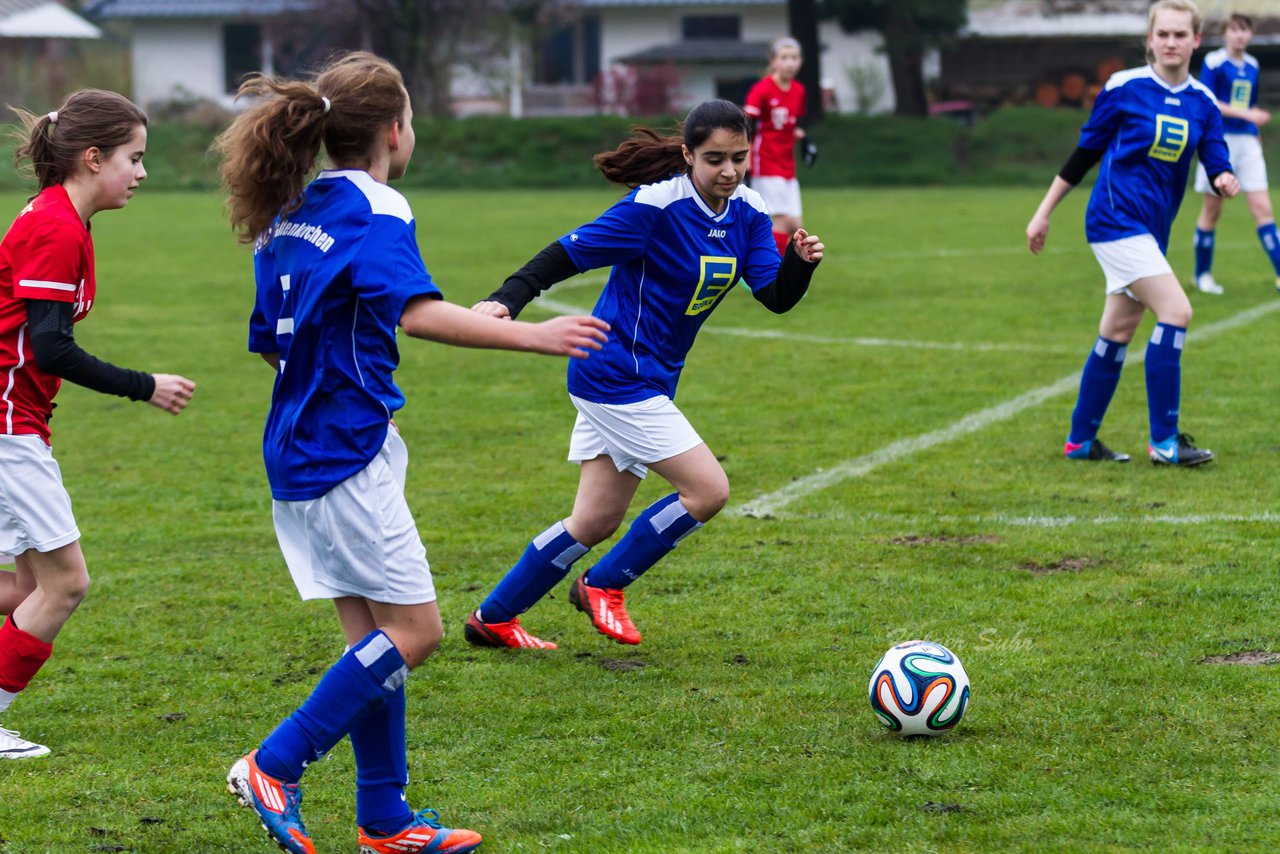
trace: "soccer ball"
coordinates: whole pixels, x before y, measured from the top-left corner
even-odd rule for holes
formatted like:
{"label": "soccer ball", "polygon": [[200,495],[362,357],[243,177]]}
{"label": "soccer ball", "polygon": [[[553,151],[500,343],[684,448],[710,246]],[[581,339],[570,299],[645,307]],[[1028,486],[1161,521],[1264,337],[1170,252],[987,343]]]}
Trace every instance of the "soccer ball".
{"label": "soccer ball", "polygon": [[959,659],[942,645],[927,641],[915,640],[896,645],[887,651],[873,670],[869,686],[870,702],[873,710],[884,725],[901,736],[942,734],[955,726],[964,714],[970,695],[969,679]]}

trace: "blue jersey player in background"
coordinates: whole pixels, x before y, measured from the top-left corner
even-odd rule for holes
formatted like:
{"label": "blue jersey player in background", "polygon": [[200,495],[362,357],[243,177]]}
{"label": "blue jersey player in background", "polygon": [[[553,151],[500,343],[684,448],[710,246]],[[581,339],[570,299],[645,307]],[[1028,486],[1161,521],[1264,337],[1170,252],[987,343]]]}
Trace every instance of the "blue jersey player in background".
{"label": "blue jersey player in background", "polygon": [[465,637],[479,647],[556,648],[522,628],[518,617],[567,575],[576,560],[617,531],[648,468],[665,478],[676,490],[640,512],[624,536],[588,571],[574,580],[569,597],[601,633],[621,643],[636,644],[642,639],[624,608],[624,589],[721,510],[729,496],[729,482],[719,462],[674,403],[677,383],[699,328],[741,278],[757,300],[778,314],[792,309],[805,293],[824,248],[818,237],[797,229],[781,258],[772,235],[772,220],[759,195],[742,185],[750,149],[751,121],[739,107],[722,99],[696,105],[685,119],[682,136],[663,137],[644,127],[616,150],[595,156],[595,164],[609,180],[635,189],[598,218],[549,245],[474,310],[500,317],[513,317],[541,291],[559,281],[594,268],[614,267],[593,313],[611,324],[604,350],[568,371],[568,390],[578,414],[571,437],[569,459],[581,464],[579,485],[570,515],[536,535],[514,566],[466,621]]}
{"label": "blue jersey player in background", "polygon": [[1148,308],[1158,320],[1146,350],[1145,365],[1150,430],[1149,459],[1158,465],[1193,466],[1209,462],[1214,456],[1179,430],[1181,354],[1193,310],[1166,257],[1171,228],[1184,194],[1193,154],[1198,153],[1216,190],[1229,198],[1239,191],[1223,137],[1222,117],[1214,94],[1188,73],[1192,53],[1200,42],[1202,17],[1192,0],[1160,0],[1150,7],[1147,43],[1150,64],[1114,74],[1098,96],[1075,150],[1049,189],[1026,229],[1029,248],[1037,255],[1045,245],[1052,210],[1099,160],[1102,166],[1086,210],[1086,236],[1106,276],[1106,298],[1098,338],[1086,362],[1064,452],[1069,459],[1126,462],[1130,456],[1110,450],[1096,436],[1119,379],[1127,348]]}
{"label": "blue jersey player in background", "polygon": [[[481,844],[479,833],[443,827],[432,809],[414,813],[404,801],[408,779],[405,737],[405,679],[438,646],[443,630],[427,556],[403,494],[408,452],[390,418],[405,402],[391,375],[398,364],[396,325],[411,336],[464,346],[512,349],[581,357],[600,347],[607,324],[590,317],[563,317],[541,324],[503,322],[443,301],[421,261],[408,202],[386,183],[402,176],[415,146],[408,95],[396,68],[369,53],[354,53],[333,61],[311,84],[252,77],[239,90],[256,101],[218,139],[232,222],[255,247],[256,304],[250,320],[249,347],[277,370],[263,444],[277,539],[302,598],[334,600],[348,649],[320,680],[308,698],[253,750],[233,765],[226,781],[233,794],[255,811],[272,838],[289,853],[314,854],[315,848],[301,819],[299,781],[305,768],[349,735],[356,763],[357,845],[365,854],[460,854]],[[334,166],[303,187],[322,144]]]}
{"label": "blue jersey player in background", "polygon": [[[1215,94],[1223,113],[1224,132],[1234,170],[1257,228],[1258,237],[1273,266],[1277,290],[1280,291],[1280,239],[1269,195],[1266,166],[1258,130],[1270,120],[1272,114],[1258,107],[1259,63],[1247,50],[1253,35],[1253,22],[1247,15],[1233,14],[1227,20],[1224,33],[1225,46],[1205,55],[1199,79]],[[1196,192],[1204,194],[1195,234],[1195,286],[1202,292],[1213,294],[1224,292],[1211,273],[1217,226],[1224,202],[1212,189],[1203,163],[1198,166],[1195,185]]]}

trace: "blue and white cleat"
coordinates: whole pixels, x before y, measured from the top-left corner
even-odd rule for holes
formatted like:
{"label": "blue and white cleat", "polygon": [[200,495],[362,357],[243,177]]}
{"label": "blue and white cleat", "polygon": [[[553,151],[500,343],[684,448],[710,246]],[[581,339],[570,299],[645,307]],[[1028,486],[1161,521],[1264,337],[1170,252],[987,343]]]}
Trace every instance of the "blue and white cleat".
{"label": "blue and white cleat", "polygon": [[1122,463],[1130,461],[1131,457],[1127,454],[1113,451],[1103,444],[1100,439],[1095,439],[1073,444],[1068,438],[1064,445],[1064,455],[1067,459],[1090,461],[1106,461]]}
{"label": "blue and white cleat", "polygon": [[300,812],[301,792],[298,783],[287,783],[265,774],[256,764],[256,749],[234,763],[227,777],[228,790],[237,797],[240,804],[252,808],[257,814],[268,835],[285,851],[295,854],[316,854],[316,850],[304,826]]}
{"label": "blue and white cleat", "polygon": [[1184,433],[1179,433],[1159,443],[1152,442],[1149,446],[1149,458],[1153,464],[1189,467],[1205,464],[1215,459],[1211,450],[1197,448],[1192,437]]}

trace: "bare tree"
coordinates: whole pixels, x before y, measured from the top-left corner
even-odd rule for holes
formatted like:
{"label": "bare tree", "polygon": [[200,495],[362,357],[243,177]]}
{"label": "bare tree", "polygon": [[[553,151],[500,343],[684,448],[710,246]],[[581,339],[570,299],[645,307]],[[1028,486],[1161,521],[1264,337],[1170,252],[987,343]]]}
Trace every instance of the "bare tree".
{"label": "bare tree", "polygon": [[316,29],[318,24],[331,34],[330,44],[339,47],[364,47],[392,60],[403,74],[417,112],[441,117],[451,113],[451,86],[455,68],[469,62],[484,62],[507,54],[513,26],[523,33],[531,32],[556,9],[563,9],[564,0],[317,0],[311,12],[293,16],[291,26]]}

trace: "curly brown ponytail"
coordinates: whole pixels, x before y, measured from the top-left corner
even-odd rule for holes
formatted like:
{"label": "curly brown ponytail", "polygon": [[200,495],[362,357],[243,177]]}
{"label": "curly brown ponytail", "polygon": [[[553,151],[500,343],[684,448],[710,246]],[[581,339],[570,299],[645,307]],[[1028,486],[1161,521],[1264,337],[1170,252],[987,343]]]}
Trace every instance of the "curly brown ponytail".
{"label": "curly brown ponytail", "polygon": [[243,243],[253,242],[281,214],[299,205],[302,191],[313,170],[322,145],[335,166],[365,166],[378,135],[391,123],[400,121],[408,99],[400,72],[388,62],[368,52],[356,52],[337,58],[320,71],[313,82],[276,80],[260,74],[251,76],[241,86],[236,96],[259,99],[215,139],[212,149],[223,157],[221,170],[232,225]]}

